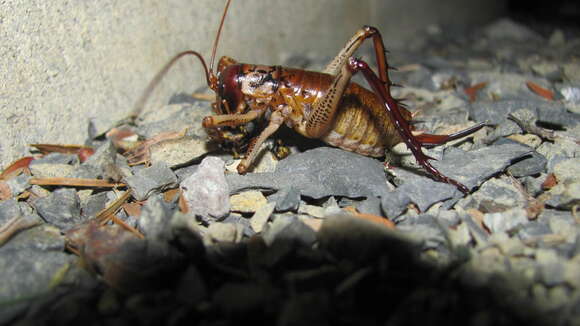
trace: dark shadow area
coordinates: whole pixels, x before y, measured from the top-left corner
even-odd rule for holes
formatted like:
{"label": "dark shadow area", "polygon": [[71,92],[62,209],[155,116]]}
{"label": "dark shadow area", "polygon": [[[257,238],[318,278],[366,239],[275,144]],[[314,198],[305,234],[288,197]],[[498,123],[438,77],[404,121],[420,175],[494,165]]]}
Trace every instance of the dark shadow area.
{"label": "dark shadow area", "polygon": [[529,302],[520,299],[527,296],[514,292],[514,281],[498,275],[481,282],[481,278],[464,268],[470,257],[458,258],[446,267],[439,267],[419,260],[419,246],[372,223],[339,215],[322,226],[314,243],[306,243],[303,235],[289,233],[272,241],[256,236],[241,243],[219,243],[204,250],[200,240],[189,234],[174,234],[168,245],[150,240],[130,241],[110,258],[109,265],[125,274],[106,279],[113,287],[101,282],[58,287],[54,292],[36,301],[25,315],[17,319],[17,324],[62,325],[87,323],[93,325],[231,325],[245,323],[277,325],[540,325],[547,324]]}
{"label": "dark shadow area", "polygon": [[531,28],[543,34],[548,34],[553,31],[553,27],[557,26],[561,28],[565,31],[569,30],[580,31],[580,2],[573,0],[557,0],[553,1],[525,0],[508,0],[507,7],[508,12],[512,18],[525,24]]}

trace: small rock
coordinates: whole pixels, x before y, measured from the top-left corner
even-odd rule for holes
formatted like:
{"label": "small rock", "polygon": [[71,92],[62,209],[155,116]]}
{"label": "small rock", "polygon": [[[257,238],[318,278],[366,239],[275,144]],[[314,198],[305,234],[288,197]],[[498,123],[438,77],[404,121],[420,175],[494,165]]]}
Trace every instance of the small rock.
{"label": "small rock", "polygon": [[542,100],[536,100],[506,99],[490,102],[479,101],[470,104],[470,118],[476,121],[486,121],[491,124],[499,124],[507,119],[508,114],[512,113],[521,109],[527,109],[533,112],[539,121],[545,122],[556,125],[567,127],[572,127],[580,124],[580,114],[571,113],[564,110],[560,104],[549,102]]}
{"label": "small rock", "polygon": [[552,46],[562,46],[566,44],[566,39],[564,33],[561,29],[555,29],[550,36],[549,39],[548,43]]}
{"label": "small rock", "polygon": [[541,145],[542,141],[542,140],[539,136],[532,134],[514,134],[508,137],[508,138],[515,141],[527,146],[529,146],[534,149]]}
{"label": "small rock", "polygon": [[528,221],[525,210],[521,208],[514,208],[501,212],[484,214],[484,218],[483,222],[488,229],[493,233],[498,232],[505,232],[511,230],[519,225],[525,225]]}
{"label": "small rock", "polygon": [[472,238],[468,227],[466,223],[461,223],[454,229],[449,229],[448,232],[449,238],[455,247],[456,246],[466,246],[471,242]]}
{"label": "small rock", "polygon": [[268,198],[273,199],[276,203],[275,211],[278,212],[289,212],[287,211],[297,212],[300,206],[300,191],[297,187],[290,187],[281,189],[280,191],[273,195]]}
{"label": "small rock", "polygon": [[118,158],[122,158],[122,156],[118,156],[117,151],[111,140],[108,140],[97,148],[94,154],[92,155],[74,171],[69,175],[70,177],[89,178],[99,178],[109,180],[119,181],[123,176],[117,164]]}
{"label": "small rock", "polygon": [[75,189],[68,188],[62,188],[54,191],[49,197],[39,198],[33,202],[33,205],[44,220],[56,226],[62,230],[65,231],[81,223],[86,219],[81,216],[80,207],[80,200]]}
{"label": "small rock", "polygon": [[575,181],[569,182],[560,183],[551,189],[550,188],[549,194],[552,196],[545,203],[551,206],[562,209],[570,209],[575,206],[580,204],[580,181]]}
{"label": "small rock", "polygon": [[501,250],[504,255],[509,256],[516,256],[524,254],[525,247],[523,243],[519,239],[515,238],[510,238],[506,233],[502,232],[498,232],[492,234],[489,238],[489,242],[494,244]]}
{"label": "small rock", "polygon": [[193,174],[182,181],[180,185],[184,196],[190,210],[191,214],[218,219],[223,218],[229,214],[230,210],[229,191],[228,184],[224,175],[224,161],[219,158],[213,157],[206,157],[201,163],[198,168]]}
{"label": "small rock", "polygon": [[230,196],[230,210],[232,211],[244,213],[251,213],[255,212],[263,206],[267,204],[267,200],[264,195],[260,191],[254,190],[249,190]]}
{"label": "small rock", "polygon": [[374,196],[371,196],[360,202],[358,202],[355,206],[356,208],[360,213],[376,215],[377,216],[382,216],[381,202],[380,198],[378,198]]}
{"label": "small rock", "polygon": [[541,61],[543,62],[536,63],[531,65],[530,68],[534,73],[540,76],[547,78],[548,80],[552,80],[556,81],[562,79],[562,71],[561,66],[553,62]]}
{"label": "small rock", "polygon": [[409,235],[418,242],[422,242],[422,250],[433,249],[439,250],[442,247],[447,245],[446,234],[438,222],[432,215],[423,214],[422,215],[412,216],[406,218],[401,222],[397,224],[397,229]]}
{"label": "small rock", "polygon": [[99,212],[105,208],[108,201],[108,196],[107,192],[102,192],[97,194],[89,196],[86,200],[82,201],[81,199],[81,208],[83,216],[88,217],[93,217]]}
{"label": "small rock", "polygon": [[547,166],[547,172],[550,173],[554,172],[554,167],[561,162],[571,158],[578,157],[580,154],[578,147],[574,142],[572,142],[556,139],[554,143],[548,142],[544,142],[536,149],[539,153],[545,156],[548,161]]}
{"label": "small rock", "polygon": [[0,227],[14,217],[22,215],[21,214],[21,210],[17,200],[15,199],[7,199],[9,200],[0,201]]}
{"label": "small rock", "polygon": [[[72,267],[77,257],[64,253],[63,249],[43,251],[39,249],[32,243],[40,239],[31,238],[27,241],[31,244],[19,249],[6,247],[15,241],[8,242],[4,247],[0,248],[0,289],[0,301],[10,303],[3,306],[0,316],[0,324],[12,324],[15,317],[25,312],[31,303],[38,299],[45,297],[46,293],[53,289],[63,278],[63,274]],[[12,240],[15,240],[26,232],[22,232]],[[64,242],[60,236],[63,246]]]}
{"label": "small rock", "polygon": [[250,237],[257,233],[253,230],[249,220],[248,218],[244,218],[241,214],[235,213],[231,213],[221,222],[225,223],[238,224],[242,226],[243,228],[243,235],[246,237]]}
{"label": "small rock", "polygon": [[306,214],[317,218],[322,218],[326,215],[326,211],[325,208],[318,206],[303,204],[299,207],[298,213],[302,214]]}
{"label": "small rock", "polygon": [[[580,84],[570,84],[568,85],[560,88],[559,91],[560,93],[563,97],[566,102],[571,105],[575,108],[580,107]],[[574,111],[576,113],[580,113],[580,112]]]}
{"label": "small rock", "polygon": [[147,168],[141,169],[135,175],[126,177],[126,181],[133,191],[133,194],[137,200],[145,200],[152,194],[156,192],[161,192],[167,189],[172,188],[177,186],[177,178],[173,172],[163,163],[157,163]]}
{"label": "small rock", "polygon": [[61,177],[67,177],[71,175],[77,169],[73,166],[68,164],[63,164],[45,163],[43,164],[39,164],[31,165],[30,168],[32,175],[39,178],[52,177],[56,178]]}
{"label": "small rock", "polygon": [[474,193],[470,196],[460,201],[458,205],[465,209],[474,208],[485,213],[501,212],[511,208],[520,207],[524,207],[526,198],[517,189],[508,178],[494,178],[485,182],[478,191]]}
{"label": "small rock", "polygon": [[505,39],[509,40],[523,42],[521,41],[541,40],[540,36],[526,26],[519,24],[509,19],[504,18],[494,22],[484,28],[484,33],[491,39],[497,40],[501,40]]}
{"label": "small rock", "polygon": [[537,221],[532,221],[522,226],[524,227],[519,229],[517,235],[522,240],[531,240],[540,238],[544,236],[552,233],[550,227],[545,223]]}
{"label": "small rock", "polygon": [[278,215],[273,222],[263,229],[262,236],[266,245],[270,246],[277,241],[287,241],[297,243],[303,246],[310,247],[316,242],[316,233],[297,218],[293,216]]}
{"label": "small rock", "polygon": [[538,265],[538,270],[540,278],[544,285],[549,286],[547,287],[554,286],[560,284],[564,282],[564,275],[565,269],[563,265],[555,251],[546,249],[538,249],[536,252],[536,258]]}
{"label": "small rock", "polygon": [[6,183],[10,189],[11,192],[13,197],[15,197],[19,195],[26,190],[28,190],[31,186],[29,182],[29,181],[31,177],[25,174],[21,174],[6,181]]}
{"label": "small rock", "polygon": [[515,163],[507,169],[510,174],[517,178],[534,175],[544,172],[546,169],[547,163],[547,159],[541,154],[533,150],[529,157],[524,157],[522,160]]}
{"label": "small rock", "polygon": [[250,224],[252,229],[256,232],[261,232],[264,226],[267,222],[274,210],[276,203],[267,203],[267,204],[260,206],[256,211],[250,220]]}
{"label": "small rock", "polygon": [[162,163],[168,166],[174,166],[188,162],[201,156],[213,149],[214,144],[208,143],[206,139],[202,138],[194,138],[185,136],[160,142],[150,147],[150,160],[151,164]]}
{"label": "small rock", "polygon": [[146,201],[141,210],[141,214],[137,220],[137,228],[146,235],[148,239],[157,240],[165,240],[170,239],[171,235],[169,230],[172,218],[174,213],[175,205],[166,202],[160,194],[157,194],[152,196]]}
{"label": "small rock", "polygon": [[573,182],[580,181],[580,157],[575,158],[571,158],[563,161],[557,164],[554,168],[554,173],[559,183]]}
{"label": "small rock", "polygon": [[571,286],[577,289],[577,290],[580,289],[580,262],[570,261],[568,261],[564,263],[564,280]]}
{"label": "small rock", "polygon": [[219,222],[215,222],[210,224],[204,237],[204,242],[207,246],[219,242],[230,242],[235,243],[240,242],[243,236],[243,226],[238,224],[227,223]]}

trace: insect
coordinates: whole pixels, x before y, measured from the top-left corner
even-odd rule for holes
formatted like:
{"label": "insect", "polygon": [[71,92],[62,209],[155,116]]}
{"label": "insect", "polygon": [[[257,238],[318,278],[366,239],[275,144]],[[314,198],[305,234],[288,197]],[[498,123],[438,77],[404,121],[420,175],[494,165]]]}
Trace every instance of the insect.
{"label": "insect", "polygon": [[[429,163],[432,158],[422,152],[422,147],[439,145],[471,134],[483,127],[482,123],[449,135],[420,134],[414,136],[411,122],[412,114],[391,95],[391,87],[397,86],[389,79],[386,52],[380,32],[374,27],[364,26],[355,33],[338,54],[326,67],[322,73],[278,66],[269,66],[239,63],[230,57],[224,56],[219,60],[216,74],[213,69],[216,50],[223,25],[231,0],[228,0],[225,7],[213,46],[209,68],[201,55],[195,51],[182,52],[173,57],[153,79],[139,102],[141,106],[151,91],[173,64],[182,57],[190,55],[197,57],[203,66],[208,87],[216,93],[216,101],[212,105],[215,115],[205,117],[202,123],[211,138],[234,149],[245,150],[245,155],[237,169],[240,174],[246,173],[255,159],[258,150],[265,140],[284,124],[300,134],[309,138],[320,139],[331,145],[371,157],[382,157],[387,149],[402,141],[408,146],[418,163],[437,180],[454,185],[465,194],[469,192],[467,187],[455,180],[445,176]],[[365,61],[352,56],[365,40],[372,40],[378,68],[378,74],[373,71]],[[354,73],[362,73],[372,90],[367,89],[350,80]],[[265,126],[260,132],[255,132],[256,122],[265,121]]]}

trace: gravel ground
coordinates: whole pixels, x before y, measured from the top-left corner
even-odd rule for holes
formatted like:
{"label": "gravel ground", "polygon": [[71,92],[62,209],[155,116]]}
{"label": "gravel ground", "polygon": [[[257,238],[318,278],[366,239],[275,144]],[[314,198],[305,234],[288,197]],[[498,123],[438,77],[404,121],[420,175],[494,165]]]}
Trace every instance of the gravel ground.
{"label": "gravel ground", "polygon": [[[37,148],[44,154],[21,162],[22,168],[4,171],[0,181],[0,322],[16,325],[43,324],[181,324],[226,325],[248,321],[284,325],[380,325],[461,323],[471,325],[580,325],[580,36],[554,29],[546,36],[509,20],[501,20],[471,33],[431,29],[388,57],[397,68],[391,79],[406,86],[393,92],[418,114],[416,128],[439,134],[452,133],[481,121],[489,124],[472,136],[427,150],[438,170],[468,186],[470,194],[464,195],[453,186],[434,181],[421,171],[404,145],[395,146],[387,155],[389,169],[383,162],[298,137],[289,130],[282,130],[265,146],[252,172],[242,176],[234,172],[239,160],[208,142],[200,121],[212,111],[209,104],[177,93],[163,109],[143,113],[134,126],[118,126],[105,135],[96,135],[82,147]],[[319,71],[330,58],[313,58],[292,55],[286,64]],[[292,152],[286,159],[277,160],[274,154],[279,138]]]}

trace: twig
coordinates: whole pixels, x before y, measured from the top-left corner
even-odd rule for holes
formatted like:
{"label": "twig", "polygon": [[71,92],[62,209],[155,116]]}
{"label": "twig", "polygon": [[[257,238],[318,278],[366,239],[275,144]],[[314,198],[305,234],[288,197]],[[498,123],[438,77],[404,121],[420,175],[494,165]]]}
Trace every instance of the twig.
{"label": "twig", "polygon": [[36,220],[32,220],[26,219],[21,216],[15,216],[6,223],[0,227],[0,246],[4,245],[13,235],[20,231],[31,227],[40,224],[40,221]]}
{"label": "twig", "polygon": [[106,223],[112,215],[116,213],[121,207],[129,198],[131,194],[131,190],[127,190],[120,196],[111,204],[96,214],[95,219],[101,223],[102,224]]}
{"label": "twig", "polygon": [[554,132],[540,127],[535,126],[533,121],[524,121],[516,117],[511,113],[508,115],[508,119],[513,121],[524,131],[528,133],[534,134],[549,140],[554,141],[557,137]]}
{"label": "twig", "polygon": [[32,178],[28,181],[31,185],[50,186],[61,186],[84,187],[92,187],[105,188],[122,187],[127,185],[120,183],[113,183],[106,180],[100,179],[69,178],[61,177],[47,177],[45,178]]}

